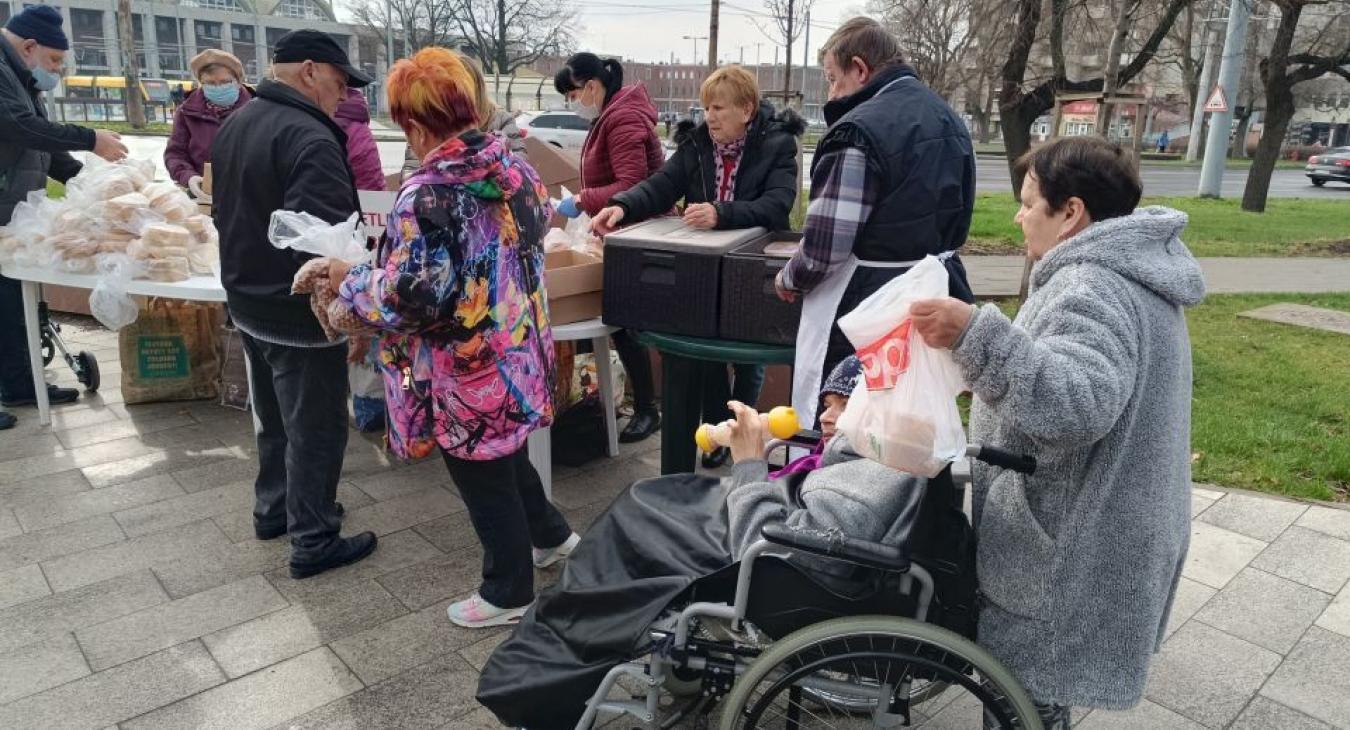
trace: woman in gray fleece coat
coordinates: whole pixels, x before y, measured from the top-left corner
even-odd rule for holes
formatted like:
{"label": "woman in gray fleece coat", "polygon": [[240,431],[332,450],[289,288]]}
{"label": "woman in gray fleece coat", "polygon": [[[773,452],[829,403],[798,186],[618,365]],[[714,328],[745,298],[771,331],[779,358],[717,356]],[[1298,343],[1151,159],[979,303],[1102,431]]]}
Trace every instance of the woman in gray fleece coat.
{"label": "woman in gray fleece coat", "polygon": [[910,309],[917,329],[929,345],[950,348],[975,396],[970,422],[971,440],[1037,456],[1038,469],[1032,478],[978,463],[973,471],[979,583],[985,599],[979,623],[979,642],[1009,666],[1042,708],[1046,728],[1068,728],[1068,706],[1125,709],[1140,701],[1150,657],[1160,646],[1189,540],[1191,354],[1183,308],[1197,304],[1205,294],[1201,269],[1179,238],[1186,215],[1160,206],[1135,210],[1142,189],[1131,154],[1097,137],[1060,139],[1032,151],[1018,164],[1025,174],[1018,217],[1033,262],[1029,297],[1013,321],[992,304],[979,308],[952,299],[918,302]]}

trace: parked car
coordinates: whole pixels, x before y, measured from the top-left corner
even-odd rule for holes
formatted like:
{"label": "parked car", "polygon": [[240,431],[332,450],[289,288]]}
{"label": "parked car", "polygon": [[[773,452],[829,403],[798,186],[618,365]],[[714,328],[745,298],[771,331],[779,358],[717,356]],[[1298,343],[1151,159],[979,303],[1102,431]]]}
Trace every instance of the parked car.
{"label": "parked car", "polygon": [[571,152],[580,153],[590,127],[589,123],[573,111],[560,111],[527,112],[517,117],[517,125],[526,135]]}
{"label": "parked car", "polygon": [[1338,147],[1329,149],[1309,158],[1305,171],[1314,186],[1322,186],[1328,181],[1336,181],[1350,183],[1350,147]]}

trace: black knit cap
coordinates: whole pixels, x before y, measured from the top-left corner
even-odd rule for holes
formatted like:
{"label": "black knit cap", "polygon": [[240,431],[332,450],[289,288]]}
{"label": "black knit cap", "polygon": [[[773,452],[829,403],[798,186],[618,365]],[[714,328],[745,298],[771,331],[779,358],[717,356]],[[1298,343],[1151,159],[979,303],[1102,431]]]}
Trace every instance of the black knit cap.
{"label": "black knit cap", "polygon": [[330,64],[342,70],[348,77],[347,87],[358,88],[368,85],[373,80],[370,76],[352,66],[347,54],[332,37],[319,31],[308,29],[303,29],[287,33],[276,42],[273,58],[274,63],[296,63],[306,61]]}
{"label": "black knit cap", "polygon": [[63,51],[69,50],[69,42],[62,28],[63,19],[59,11],[52,7],[44,5],[35,5],[26,8],[11,18],[4,27],[17,36],[26,40],[35,40],[40,46]]}
{"label": "black knit cap", "polygon": [[821,389],[820,395],[822,399],[826,394],[834,394],[850,398],[861,372],[862,364],[859,358],[855,355],[850,356],[839,363],[826,379]]}

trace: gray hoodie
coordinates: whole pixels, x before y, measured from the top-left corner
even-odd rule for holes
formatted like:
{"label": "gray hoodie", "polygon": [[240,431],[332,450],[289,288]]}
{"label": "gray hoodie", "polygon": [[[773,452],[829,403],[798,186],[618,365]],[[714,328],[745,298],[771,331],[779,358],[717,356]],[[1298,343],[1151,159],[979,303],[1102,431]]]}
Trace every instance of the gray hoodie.
{"label": "gray hoodie", "polygon": [[980,586],[986,600],[980,618],[979,641],[1008,665],[1038,702],[1120,709],[1137,704],[1144,688],[1148,661],[1160,644],[1189,540],[1191,353],[1183,308],[1198,303],[1205,293],[1201,269],[1178,237],[1188,220],[1182,212],[1152,206],[1120,218],[1098,222],[1052,250],[1032,268],[1030,295],[1013,322],[991,304],[981,308],[952,352],[976,395],[970,426],[972,441],[1036,455],[1039,467],[1032,478],[977,463],[973,472]]}

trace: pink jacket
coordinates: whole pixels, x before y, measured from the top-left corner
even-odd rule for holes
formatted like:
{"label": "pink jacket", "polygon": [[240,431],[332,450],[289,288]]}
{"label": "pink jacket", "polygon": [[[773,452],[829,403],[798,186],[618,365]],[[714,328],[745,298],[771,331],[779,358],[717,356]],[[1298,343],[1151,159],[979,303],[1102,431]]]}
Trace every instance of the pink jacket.
{"label": "pink jacket", "polygon": [[377,146],[369,127],[370,119],[369,109],[363,93],[356,89],[349,89],[347,98],[340,104],[335,114],[335,119],[347,136],[347,155],[354,174],[357,189],[380,191],[385,190],[385,179]]}

